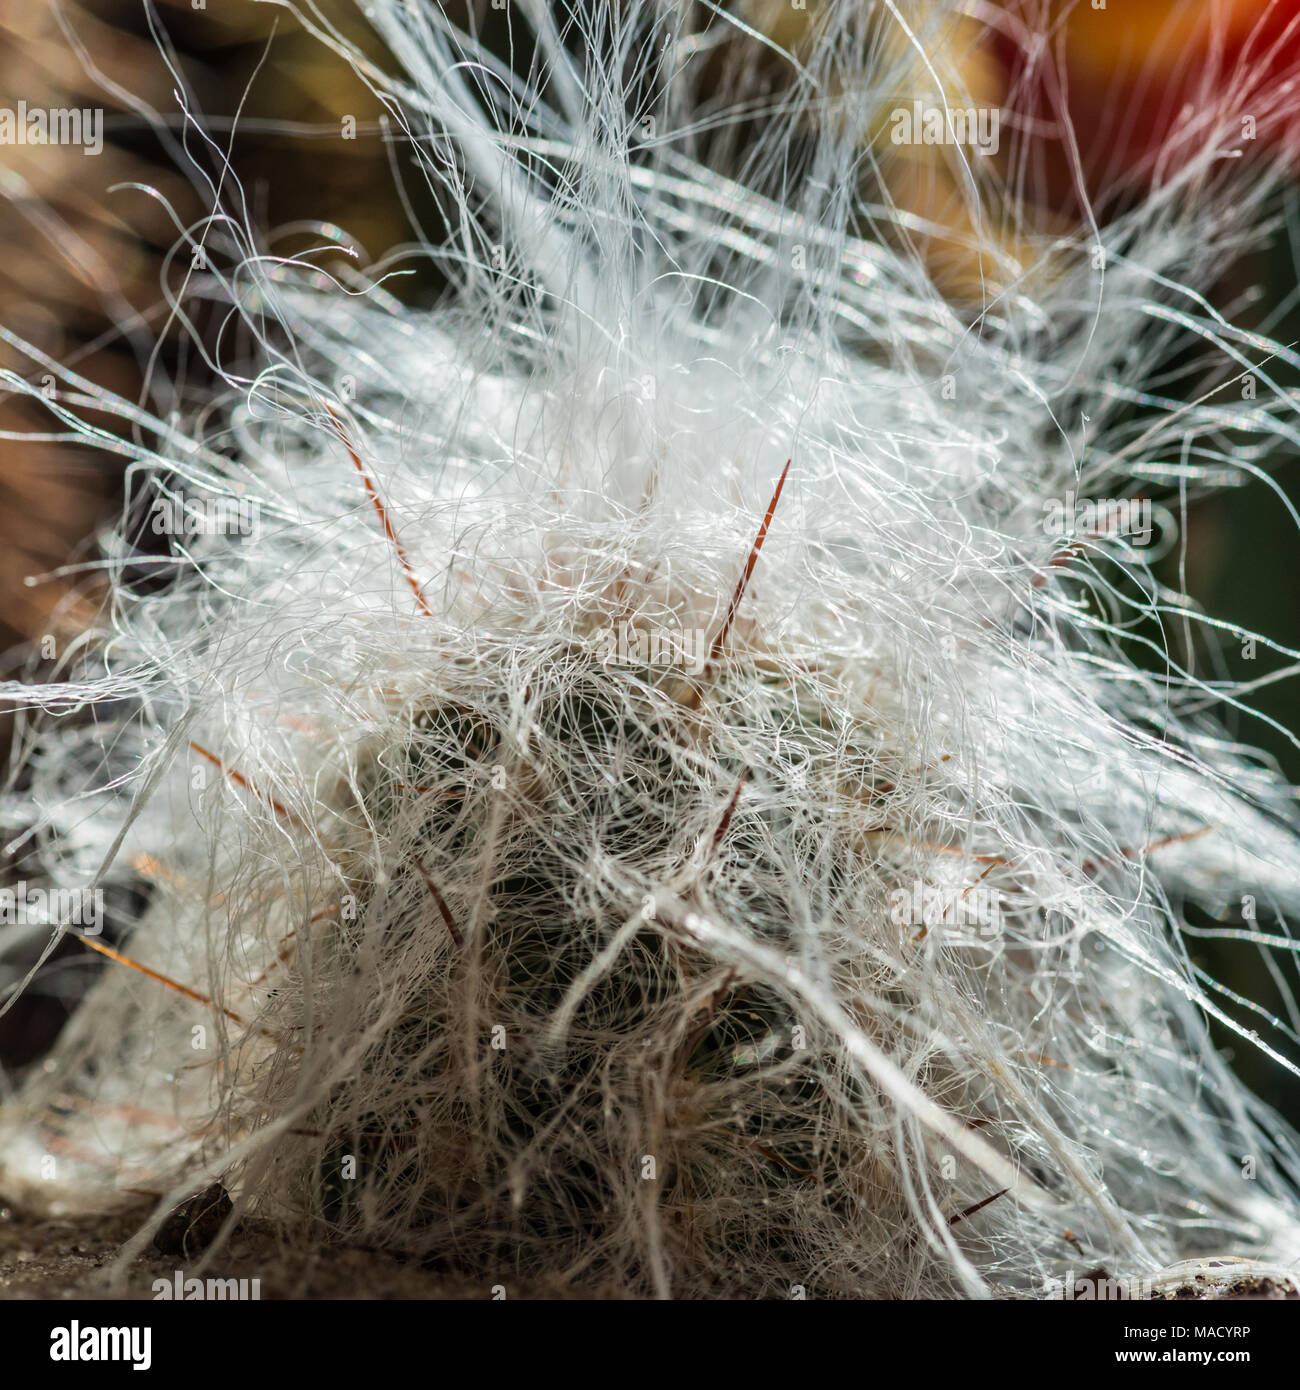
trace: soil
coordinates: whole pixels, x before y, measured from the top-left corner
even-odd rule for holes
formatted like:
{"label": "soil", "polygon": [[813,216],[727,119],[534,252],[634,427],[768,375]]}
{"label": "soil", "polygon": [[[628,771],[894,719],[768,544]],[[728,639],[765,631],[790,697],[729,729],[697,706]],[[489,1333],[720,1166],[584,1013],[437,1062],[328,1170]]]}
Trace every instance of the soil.
{"label": "soil", "polygon": [[[177,1269],[190,1278],[197,1262],[150,1250],[124,1269],[113,1269],[122,1245],[139,1230],[148,1210],[109,1217],[37,1219],[0,1207],[0,1300],[30,1300],[115,1298],[154,1299],[153,1281],[173,1278]],[[473,1287],[376,1252],[331,1247],[306,1254],[287,1251],[273,1236],[245,1223],[236,1230],[228,1248],[201,1271],[202,1277],[258,1279],[261,1299],[491,1299],[492,1287]],[[547,1297],[546,1289],[509,1289],[509,1297]]]}

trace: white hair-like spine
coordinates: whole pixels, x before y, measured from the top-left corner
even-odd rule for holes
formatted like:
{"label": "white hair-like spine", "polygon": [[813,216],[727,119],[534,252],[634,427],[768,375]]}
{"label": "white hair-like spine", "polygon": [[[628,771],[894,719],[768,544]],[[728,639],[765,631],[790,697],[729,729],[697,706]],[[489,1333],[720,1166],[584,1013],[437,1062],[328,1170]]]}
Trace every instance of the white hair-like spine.
{"label": "white hair-like spine", "polygon": [[[896,10],[829,9],[757,129],[701,92],[698,67],[724,42],[761,43],[743,24],[652,0],[589,12],[527,3],[511,13],[517,60],[508,66],[431,4],[376,0],[364,10],[403,72],[382,71],[309,5],[300,13],[371,82],[447,210],[452,233],[434,248],[455,294],[431,311],[259,254],[231,216],[185,233],[214,250],[202,292],[228,306],[252,345],[190,438],[49,362],[62,428],[133,457],[132,486],[249,503],[253,533],[181,536],[175,582],[146,593],[136,581],[138,500],[107,547],[105,622],[50,681],[2,687],[32,714],[6,819],[27,828],[54,882],[95,886],[150,868],[154,898],[122,949],[190,993],[111,967],[2,1117],[0,1189],[20,1202],[98,1209],[132,1186],[184,1192],[214,1176],[292,1240],[361,1241],[487,1278],[498,1272],[654,1294],[938,1295],[1028,1291],[1086,1260],[1137,1276],[1198,1255],[1250,1256],[1283,1267],[1300,1256],[1296,1135],[1241,1087],[1209,1044],[1206,1013],[1237,1027],[1187,959],[1182,903],[1223,911],[1249,892],[1284,925],[1300,881],[1299,829],[1289,788],[1203,720],[1206,697],[1240,705],[1232,691],[1174,667],[1157,681],[1123,650],[1130,614],[1199,622],[1122,544],[1094,537],[1066,567],[1042,523],[1044,498],[1113,495],[1259,470],[1230,439],[1295,440],[1291,398],[1175,404],[1140,374],[1178,339],[1195,338],[1264,380],[1281,347],[1235,331],[1197,294],[1265,195],[1215,160],[1215,140],[1105,228],[1040,241],[1041,260],[971,321],[938,293],[906,245],[907,217],[860,195],[861,134],[950,17],[943,5],[919,8],[900,51],[878,42]],[[928,891],[958,915],[973,892],[997,896],[998,931],[898,912]],[[1295,1072],[1285,1023],[1259,1043]]]}

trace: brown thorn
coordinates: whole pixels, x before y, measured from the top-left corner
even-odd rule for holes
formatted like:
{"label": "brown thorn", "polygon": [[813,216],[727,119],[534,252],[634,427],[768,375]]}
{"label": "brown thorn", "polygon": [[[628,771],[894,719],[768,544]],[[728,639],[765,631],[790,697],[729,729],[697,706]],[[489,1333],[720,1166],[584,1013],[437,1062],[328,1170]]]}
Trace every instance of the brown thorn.
{"label": "brown thorn", "polygon": [[217,1005],[207,996],[198,991],[183,985],[171,978],[142,964],[91,938],[75,932],[68,932],[74,938],[110,959],[126,966],[156,981],[209,1008],[218,1009],[235,1023],[243,1025],[245,1021],[241,1016],[226,1008]]}
{"label": "brown thorn", "polygon": [[1046,1066],[1070,1070],[1074,1070],[1071,1064],[1052,1058],[1044,1054],[1032,1052],[1024,1052],[1017,1054],[1027,1060]]}
{"label": "brown thorn", "polygon": [[743,789],[750,775],[750,768],[746,767],[742,772],[721,819],[714,833],[708,857],[710,861],[716,853],[728,829],[735,812]]}
{"label": "brown thorn", "polygon": [[[1193,830],[1167,836],[1148,843],[1138,852],[1148,854],[1175,844],[1188,842],[1208,833],[1216,827],[1210,825],[1204,825]],[[1129,857],[1136,852],[1125,850],[1125,856]]]}
{"label": "brown thorn", "polygon": [[950,1228],[976,1213],[1010,1191],[1008,1187],[987,1197],[949,1218],[948,1224]]}
{"label": "brown thorn", "polygon": [[978,886],[998,865],[995,863],[990,863],[971,885],[964,890],[962,896],[964,898]]}
{"label": "brown thorn", "polygon": [[259,800],[270,807],[279,818],[299,828],[306,828],[304,822],[292,812],[280,804],[275,798],[265,794],[262,790],[236,770],[228,767],[220,758],[192,739],[188,746],[195,752],[209,761],[234,783],[252,794]]}
{"label": "brown thorn", "polygon": [[[1143,855],[1152,853],[1175,844],[1188,842],[1208,833],[1216,827],[1209,825],[1205,825],[1189,831],[1163,837],[1138,848],[1124,848],[1119,851],[1119,857],[1131,861],[1138,855]],[[1114,862],[1114,856],[1102,856],[1102,858],[1085,860],[1080,867],[1086,873],[1091,873],[1102,864]]]}
{"label": "brown thorn", "polygon": [[464,939],[443,896],[432,878],[417,858],[415,864],[436,904],[452,938],[458,948],[464,948]]}
{"label": "brown thorn", "polygon": [[[1001,856],[978,854],[969,854],[959,846],[941,845],[933,842],[917,841],[903,841],[911,847],[923,849],[927,851],[962,855],[969,858],[974,862],[998,866],[1010,867],[1011,861]],[[867,835],[894,834],[893,830],[888,825],[875,825],[862,832]]]}
{"label": "brown thorn", "polygon": [[[243,986],[243,990],[250,990],[263,983],[273,970],[287,961],[292,953],[293,948],[289,943],[296,935],[296,929],[291,929],[279,941],[276,959],[255,977]],[[316,914],[310,921],[309,925],[328,916],[326,912]]]}
{"label": "brown thorn", "polygon": [[387,509],[368,471],[362,462],[334,409],[327,403],[325,407],[344,446],[361,477],[368,496],[379,518],[387,539],[394,549],[407,581],[423,614],[431,619],[434,615],[425,600],[421,587],[416,579],[405,550],[391,523]]}
{"label": "brown thorn", "polygon": [[764,518],[750,551],[746,565],[738,581],[723,623],[712,645],[709,658],[703,674],[707,681],[712,666],[720,655],[747,587],[780,498],[792,461],[787,459],[770,501]]}
{"label": "brown thorn", "polygon": [[1078,542],[1072,542],[1058,551],[1048,561],[1047,569],[1037,571],[1031,580],[1031,587],[1040,588],[1047,582],[1050,576],[1049,571],[1063,567],[1085,552],[1086,547]]}

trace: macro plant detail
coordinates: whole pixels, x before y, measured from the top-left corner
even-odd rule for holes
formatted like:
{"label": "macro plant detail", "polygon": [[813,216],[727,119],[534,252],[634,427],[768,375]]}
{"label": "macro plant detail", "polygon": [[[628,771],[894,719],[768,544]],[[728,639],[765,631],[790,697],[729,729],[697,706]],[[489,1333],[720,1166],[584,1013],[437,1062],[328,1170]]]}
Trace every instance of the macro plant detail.
{"label": "macro plant detail", "polygon": [[[207,1269],[246,1221],[288,1249],[377,1249],[471,1284],[680,1297],[1037,1297],[1087,1269],[1149,1288],[1220,1260],[1286,1285],[1300,1253],[1300,1151],[1292,1125],[1235,1075],[1210,1025],[1300,1077],[1290,921],[1300,886],[1300,822],[1292,786],[1249,742],[1251,688],[1210,674],[1215,642],[1254,640],[1285,675],[1300,653],[1205,612],[1161,571],[1198,494],[1261,479],[1300,526],[1266,462],[1297,445],[1292,349],[1212,306],[1217,275],[1267,237],[1292,156],[1289,27],[1260,60],[1184,74],[1189,116],[1133,135],[1098,173],[1059,82],[1093,61],[1058,7],[872,4],[511,3],[508,27],[423,0],[368,0],[344,26],[327,6],[274,4],[369,87],[413,223],[409,245],[369,266],[324,229],[313,251],[278,254],[197,110],[181,126],[215,174],[204,215],[176,222],[167,316],[212,376],[200,392],[157,380],[137,403],[5,328],[4,389],[43,414],[42,433],[126,460],[124,507],[76,574],[77,635],[0,684],[15,730],[3,810],[7,865],[40,888],[103,896],[104,923],[0,919],[0,1011],[17,1008],[72,942],[104,963],[47,1053],[7,1075],[0,1107],[0,1195],[39,1213],[138,1212],[112,1277],[151,1245]],[[1211,932],[1266,954],[1288,1002],[1282,1014],[1242,998],[1199,964],[1197,941]],[[415,271],[440,277],[436,295],[402,298]]]}

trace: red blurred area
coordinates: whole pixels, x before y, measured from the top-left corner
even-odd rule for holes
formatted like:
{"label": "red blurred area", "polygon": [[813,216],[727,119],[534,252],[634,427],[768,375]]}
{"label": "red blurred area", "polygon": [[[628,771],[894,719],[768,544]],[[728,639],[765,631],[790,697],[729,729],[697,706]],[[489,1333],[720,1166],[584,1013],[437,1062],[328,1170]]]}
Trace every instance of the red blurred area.
{"label": "red blurred area", "polygon": [[1000,0],[989,14],[993,49],[1004,72],[1007,95],[1003,119],[1020,131],[1021,156],[1046,202],[1060,211],[1077,212],[1079,170],[1090,202],[1119,190],[1166,180],[1210,146],[1229,159],[1280,153],[1300,163],[1300,0]]}

